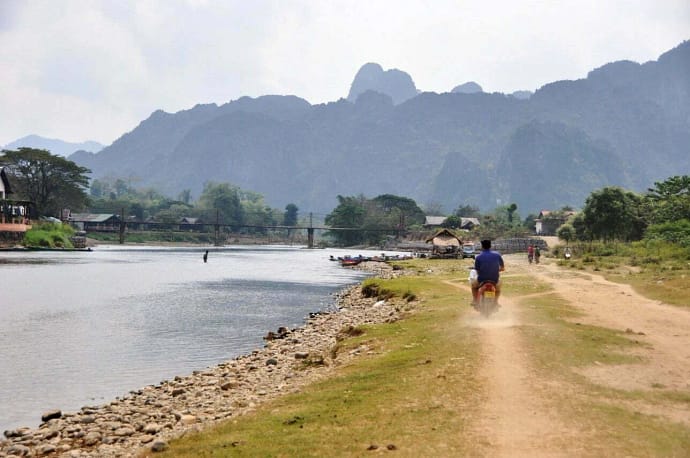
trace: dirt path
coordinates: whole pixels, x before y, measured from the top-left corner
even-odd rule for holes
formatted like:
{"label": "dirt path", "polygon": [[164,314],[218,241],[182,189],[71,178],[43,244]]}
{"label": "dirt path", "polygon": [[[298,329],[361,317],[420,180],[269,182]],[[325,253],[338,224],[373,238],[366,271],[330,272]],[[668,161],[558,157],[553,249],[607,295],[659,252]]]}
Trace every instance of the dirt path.
{"label": "dirt path", "polygon": [[[558,406],[553,404],[565,388],[559,380],[550,380],[533,368],[518,326],[526,325],[522,310],[525,302],[515,302],[505,295],[501,298],[502,308],[497,315],[485,320],[472,313],[461,325],[479,328],[484,362],[482,373],[486,389],[482,412],[473,425],[473,434],[480,445],[480,454],[487,456],[573,456],[586,455],[589,432],[580,430],[575,422],[560,416]],[[555,292],[584,314],[577,321],[624,331],[636,335],[630,336],[650,345],[639,350],[646,362],[639,364],[593,366],[581,372],[596,383],[624,390],[656,390],[663,389],[683,391],[690,389],[690,310],[665,305],[642,297],[626,286],[612,283],[598,276],[566,271],[549,262],[530,266],[523,257],[508,256],[509,275],[529,274],[551,285]],[[639,404],[633,407],[637,411],[663,416],[677,422],[690,424],[690,414],[683,405]]]}
{"label": "dirt path", "polygon": [[502,298],[502,307],[498,314],[486,320],[476,316],[471,318],[467,324],[481,328],[481,343],[485,361],[482,374],[487,389],[486,398],[481,416],[474,425],[475,435],[480,436],[487,456],[505,457],[572,456],[578,455],[573,443],[568,444],[562,439],[573,435],[572,427],[568,426],[558,415],[557,411],[549,402],[544,387],[550,386],[532,368],[516,327],[521,324],[520,312],[510,299]]}
{"label": "dirt path", "polygon": [[[465,318],[460,325],[479,328],[484,363],[481,374],[485,389],[485,397],[481,414],[473,423],[472,433],[478,446],[478,453],[484,456],[503,457],[577,456],[581,450],[581,442],[569,440],[578,432],[560,417],[555,406],[551,405],[553,397],[545,393],[555,385],[541,377],[533,368],[518,329],[523,323],[522,311],[510,298],[503,296],[501,300],[501,309],[488,320],[474,313]],[[469,301],[469,287],[454,284],[467,291]]]}
{"label": "dirt path", "polygon": [[[660,390],[689,392],[690,388],[690,309],[668,305],[644,297],[635,292],[630,286],[608,282],[602,276],[586,273],[564,271],[552,262],[530,267],[529,271],[539,279],[548,283],[563,297],[570,301],[571,305],[584,314],[576,320],[633,334],[635,339],[648,344],[637,351],[644,361],[639,364],[593,366],[581,372],[597,384],[624,390],[639,390],[656,391]],[[670,405],[640,405],[636,408],[643,412],[661,416],[690,425],[690,409]]]}

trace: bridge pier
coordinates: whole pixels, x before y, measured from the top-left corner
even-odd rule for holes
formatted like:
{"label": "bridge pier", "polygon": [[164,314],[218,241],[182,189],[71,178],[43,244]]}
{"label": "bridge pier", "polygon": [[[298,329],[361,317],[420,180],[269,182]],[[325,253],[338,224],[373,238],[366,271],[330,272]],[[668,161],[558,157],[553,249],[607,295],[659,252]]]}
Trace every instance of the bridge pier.
{"label": "bridge pier", "polygon": [[308,234],[308,248],[314,248],[314,229],[313,227],[309,227],[307,230]]}

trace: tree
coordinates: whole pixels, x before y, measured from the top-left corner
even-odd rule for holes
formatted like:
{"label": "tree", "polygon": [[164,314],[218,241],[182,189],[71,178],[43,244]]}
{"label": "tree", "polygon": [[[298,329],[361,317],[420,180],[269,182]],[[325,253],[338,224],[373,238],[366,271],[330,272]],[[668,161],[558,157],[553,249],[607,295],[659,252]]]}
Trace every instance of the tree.
{"label": "tree", "polygon": [[285,207],[285,211],[283,219],[283,225],[288,226],[296,226],[298,221],[298,207],[294,203],[290,203]]}
{"label": "tree", "polygon": [[454,215],[461,217],[475,217],[477,218],[481,216],[479,208],[475,206],[467,205],[463,205],[465,206],[460,206],[454,211]]}
{"label": "tree", "polygon": [[186,204],[190,204],[191,200],[191,192],[189,189],[185,189],[178,195],[178,199]]}
{"label": "tree", "polygon": [[575,228],[570,224],[566,223],[561,226],[557,229],[556,234],[559,239],[566,241],[566,244],[575,239],[576,233]]}
{"label": "tree", "polygon": [[514,203],[513,203],[509,205],[506,210],[508,214],[508,221],[511,225],[513,221],[513,215],[517,209],[517,205]]}
{"label": "tree", "polygon": [[590,241],[593,239],[592,235],[585,222],[583,213],[581,212],[572,217],[570,221],[575,231],[575,239],[581,241]]}
{"label": "tree", "polygon": [[646,203],[648,211],[648,220],[649,224],[657,224],[685,219],[690,219],[690,176],[685,175],[683,176],[673,176],[662,182],[655,182],[654,188],[649,188],[646,197]]}
{"label": "tree", "polygon": [[450,215],[452,216],[448,216],[441,224],[441,228],[442,227],[450,229],[457,229],[461,226],[462,222],[461,218],[455,215]]}
{"label": "tree", "polygon": [[221,183],[207,182],[199,200],[200,207],[208,213],[211,212],[214,214],[207,214],[206,218],[209,222],[215,220],[217,210],[221,224],[243,225],[244,219],[243,210],[240,198],[240,189],[227,183]]}
{"label": "tree", "polygon": [[21,195],[34,204],[36,212],[40,215],[60,216],[62,208],[69,208],[73,210],[79,210],[85,207],[88,202],[87,191],[90,179],[85,175],[91,173],[89,169],[79,166],[73,162],[61,156],[53,155],[47,150],[22,147],[17,150],[3,150],[3,156],[0,160],[6,165],[17,186],[17,194]]}
{"label": "tree", "polygon": [[[325,223],[331,227],[344,228],[362,228],[366,214],[364,204],[366,200],[363,195],[357,196],[346,197],[339,195],[337,197],[339,204],[332,212],[325,217]],[[329,235],[331,235],[343,245],[354,245],[360,243],[364,240],[362,233],[357,231],[349,231],[329,231]]]}
{"label": "tree", "polygon": [[[421,208],[416,203],[413,199],[389,194],[376,196],[372,201],[374,205],[373,211],[388,221],[388,227],[396,227],[403,223],[406,226],[417,224],[423,224],[425,220],[425,215]],[[399,217],[402,221],[390,221],[389,216]]]}
{"label": "tree", "polygon": [[638,240],[642,237],[646,225],[641,215],[642,200],[641,196],[618,187],[606,187],[594,192],[586,199],[583,211],[584,223],[593,237],[601,239],[605,241],[620,240],[628,241],[633,240]]}

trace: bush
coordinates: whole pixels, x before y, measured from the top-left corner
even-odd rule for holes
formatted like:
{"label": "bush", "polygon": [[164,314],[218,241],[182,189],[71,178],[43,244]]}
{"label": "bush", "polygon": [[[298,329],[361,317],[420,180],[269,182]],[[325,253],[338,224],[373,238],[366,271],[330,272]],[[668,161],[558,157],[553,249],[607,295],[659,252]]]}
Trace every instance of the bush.
{"label": "bush", "polygon": [[690,220],[686,219],[681,219],[681,220],[659,224],[649,226],[645,234],[645,241],[662,241],[677,244],[685,248],[690,248]]}
{"label": "bush", "polygon": [[74,233],[74,229],[68,225],[64,225],[60,223],[40,223],[35,225],[25,234],[23,244],[28,247],[57,248],[73,248],[70,238]]}

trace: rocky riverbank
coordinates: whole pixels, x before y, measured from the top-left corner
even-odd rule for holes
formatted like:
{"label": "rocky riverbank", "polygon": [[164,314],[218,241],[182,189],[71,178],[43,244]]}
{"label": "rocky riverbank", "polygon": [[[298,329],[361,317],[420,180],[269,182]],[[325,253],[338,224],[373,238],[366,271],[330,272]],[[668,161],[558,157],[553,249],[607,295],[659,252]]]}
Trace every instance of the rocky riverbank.
{"label": "rocky riverbank", "polygon": [[[340,293],[336,299],[337,311],[312,314],[304,326],[296,330],[281,329],[267,334],[265,348],[183,377],[179,376],[129,393],[107,404],[96,406],[86,406],[77,412],[47,411],[42,416],[43,423],[36,429],[26,428],[5,431],[0,443],[0,458],[14,456],[100,457],[131,457],[146,451],[156,452],[167,448],[167,441],[188,431],[199,430],[212,424],[250,412],[263,402],[284,394],[298,391],[308,384],[327,376],[335,367],[366,351],[366,347],[358,348],[346,354],[334,354],[332,350],[339,339],[345,337],[360,325],[395,321],[399,319],[401,306],[393,302],[385,302],[363,297],[357,285]],[[378,262],[366,262],[357,267],[373,271],[377,276],[390,277],[398,274],[389,265]]]}

